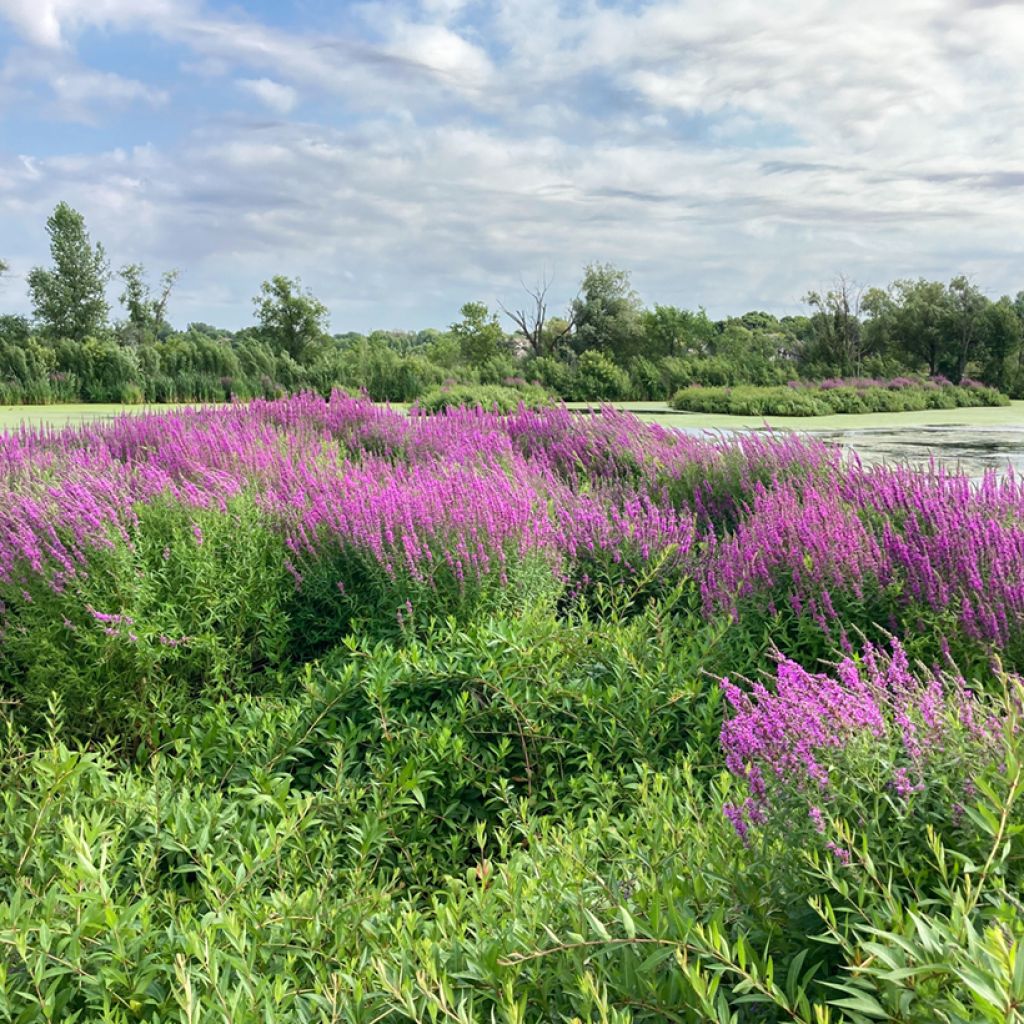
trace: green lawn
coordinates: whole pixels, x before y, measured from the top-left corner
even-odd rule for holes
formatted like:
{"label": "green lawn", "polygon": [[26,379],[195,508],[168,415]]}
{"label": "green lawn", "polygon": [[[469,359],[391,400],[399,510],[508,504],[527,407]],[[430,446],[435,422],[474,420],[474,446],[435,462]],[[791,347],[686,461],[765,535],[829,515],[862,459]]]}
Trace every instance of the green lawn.
{"label": "green lawn", "polygon": [[[766,417],[676,412],[663,402],[614,402],[615,407],[635,413],[642,419],[669,427],[718,430],[732,430],[762,427],[767,424],[774,428],[804,431],[868,429],[893,429],[944,426],[959,426],[976,428],[1024,426],[1024,401],[1016,401],[1007,406],[897,413],[850,414],[813,417]],[[585,409],[588,403],[570,403],[570,408]]]}
{"label": "green lawn", "polygon": [[59,427],[82,423],[123,414],[137,414],[145,412],[166,411],[184,406],[168,405],[126,405],[110,403],[112,404],[91,404],[0,406],[0,430],[11,430],[23,425],[37,426],[46,425]]}

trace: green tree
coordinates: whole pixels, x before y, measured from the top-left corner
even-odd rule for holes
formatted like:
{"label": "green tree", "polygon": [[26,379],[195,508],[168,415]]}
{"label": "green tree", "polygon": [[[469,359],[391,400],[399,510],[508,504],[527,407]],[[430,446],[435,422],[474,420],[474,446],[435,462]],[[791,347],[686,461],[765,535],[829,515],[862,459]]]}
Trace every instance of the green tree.
{"label": "green tree", "polygon": [[706,354],[715,334],[715,326],[702,308],[695,312],[671,306],[655,305],[654,309],[642,311],[640,319],[644,341],[643,353],[649,360],[673,356]]}
{"label": "green tree", "polygon": [[642,305],[638,296],[631,286],[629,273],[607,264],[590,264],[585,268],[579,296],[572,303],[572,317],[575,327],[572,346],[580,353],[592,350],[602,351],[622,365],[632,357],[643,353],[643,334],[641,322]]}
{"label": "green tree", "polygon": [[160,292],[155,297],[145,279],[145,268],[140,264],[128,264],[117,273],[124,283],[124,290],[118,299],[128,314],[125,332],[129,340],[136,342],[153,339],[166,324],[166,310],[170,295],[180,271],[173,269],[162,274]]}
{"label": "green tree", "polygon": [[989,301],[976,286],[964,274],[952,279],[948,287],[949,304],[948,309],[948,325],[950,349],[945,368],[955,384],[965,375],[966,368],[979,343],[983,317]]}
{"label": "green tree", "polygon": [[53,268],[33,267],[28,276],[28,286],[36,318],[45,336],[51,339],[65,339],[80,342],[103,331],[106,327],[109,310],[104,290],[110,277],[109,267],[103,247],[100,243],[93,245],[86,230],[83,215],[62,201],[47,222]]}
{"label": "green tree", "polygon": [[1005,392],[1017,390],[1022,350],[1022,325],[1012,300],[1006,295],[997,301],[989,303],[982,314],[978,355],[981,379],[987,384]]}
{"label": "green tree", "polygon": [[457,341],[463,362],[474,367],[479,367],[491,360],[495,359],[507,351],[505,336],[496,316],[490,312],[486,304],[479,302],[468,302],[460,308],[462,319],[450,326],[450,333]]}
{"label": "green tree", "polygon": [[803,298],[813,311],[811,318],[813,332],[811,344],[804,351],[804,361],[817,372],[829,372],[843,375],[860,374],[862,359],[867,354],[860,316],[861,290],[841,275],[830,290],[823,292],[811,291]]}
{"label": "green tree", "polygon": [[308,289],[303,291],[300,280],[279,275],[262,283],[260,293],[254,299],[260,335],[276,353],[284,352],[299,362],[313,355],[327,332],[328,310]]}
{"label": "green tree", "polygon": [[429,345],[426,350],[426,357],[437,366],[449,371],[454,371],[462,358],[462,351],[458,340],[452,333],[440,333]]}
{"label": "green tree", "polygon": [[924,367],[930,375],[937,375],[945,357],[948,344],[949,296],[942,282],[922,280],[897,280],[886,289],[871,289],[865,294],[863,306],[868,318],[865,327],[876,348],[888,350],[905,365],[915,370]]}

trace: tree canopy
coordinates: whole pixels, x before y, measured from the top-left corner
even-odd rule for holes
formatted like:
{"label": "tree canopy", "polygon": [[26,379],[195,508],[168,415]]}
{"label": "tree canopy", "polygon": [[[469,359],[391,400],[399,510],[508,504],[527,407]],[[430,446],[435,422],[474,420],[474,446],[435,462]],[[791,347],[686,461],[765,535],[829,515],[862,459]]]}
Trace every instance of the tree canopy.
{"label": "tree canopy", "polygon": [[328,311],[326,306],[307,289],[303,290],[300,280],[278,275],[262,283],[260,293],[253,299],[260,333],[274,351],[287,353],[292,359],[301,360],[328,332]]}
{"label": "tree canopy", "polygon": [[36,266],[28,275],[29,291],[36,319],[44,335],[53,339],[67,339],[78,342],[102,332],[107,324],[109,309],[105,294],[106,285],[110,277],[109,265],[102,244],[93,245],[86,229],[83,215],[62,201],[47,221],[53,267],[46,269]]}

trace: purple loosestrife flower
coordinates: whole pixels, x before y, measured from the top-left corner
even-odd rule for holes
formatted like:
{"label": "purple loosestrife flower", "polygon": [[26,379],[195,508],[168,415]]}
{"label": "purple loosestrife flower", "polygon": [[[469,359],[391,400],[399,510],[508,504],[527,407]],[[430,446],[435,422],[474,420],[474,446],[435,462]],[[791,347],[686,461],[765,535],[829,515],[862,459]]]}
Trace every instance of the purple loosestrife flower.
{"label": "purple loosestrife flower", "polygon": [[826,849],[831,852],[837,861],[843,866],[849,866],[852,858],[849,850],[839,846],[832,841],[828,841],[825,845]]}
{"label": "purple loosestrife flower", "polygon": [[745,786],[750,796],[741,810],[732,805],[727,814],[734,823],[739,814],[748,827],[784,815],[795,798],[818,832],[824,827],[820,801],[832,799],[848,785],[860,785],[847,778],[851,756],[865,758],[883,772],[883,782],[904,801],[927,790],[933,763],[939,778],[945,776],[948,751],[966,748],[970,753],[956,759],[983,765],[999,755],[1000,722],[989,720],[981,730],[976,725],[974,699],[958,679],[945,679],[932,673],[912,674],[903,647],[895,640],[888,655],[866,645],[859,663],[846,657],[831,674],[812,674],[790,659],[780,656],[773,689],[759,682],[744,690],[726,678],[720,685],[731,713],[722,726],[720,739],[727,769]]}
{"label": "purple loosestrife flower", "polygon": [[[156,500],[225,513],[233,499],[248,494],[290,550],[282,571],[302,578],[307,563],[343,549],[393,580],[400,603],[407,585],[431,589],[442,572],[465,591],[486,581],[503,587],[525,557],[549,564],[553,577],[578,590],[598,567],[620,574],[641,573],[661,558],[666,570],[698,579],[708,611],[738,614],[745,601],[802,617],[848,648],[840,613],[881,590],[900,603],[956,620],[959,632],[984,645],[1018,644],[1024,632],[1024,482],[989,476],[976,486],[960,474],[843,465],[839,451],[795,437],[700,438],[642,423],[611,408],[583,417],[563,408],[500,415],[479,410],[450,410],[446,415],[409,417],[336,391],[327,402],[315,395],[118,419],[60,431],[21,429],[0,438],[0,594],[12,608],[46,588],[70,602],[96,551],[132,546],[138,538],[138,508]],[[936,687],[906,726],[906,744],[926,746],[941,713]],[[194,542],[204,542],[195,522]]]}

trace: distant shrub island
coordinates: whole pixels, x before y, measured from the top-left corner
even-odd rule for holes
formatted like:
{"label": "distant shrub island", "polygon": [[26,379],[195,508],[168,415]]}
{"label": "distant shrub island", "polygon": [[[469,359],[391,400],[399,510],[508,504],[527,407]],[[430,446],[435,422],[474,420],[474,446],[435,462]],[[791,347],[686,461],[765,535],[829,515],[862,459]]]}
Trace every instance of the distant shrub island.
{"label": "distant shrub island", "polygon": [[904,376],[890,379],[864,378],[833,378],[816,382],[790,381],[786,386],[688,387],[678,390],[670,402],[671,407],[679,411],[741,415],[806,416],[892,412],[914,412],[932,409],[1006,405],[1010,400],[997,390],[965,377],[957,386],[943,377],[920,378]]}
{"label": "distant shrub island", "polygon": [[559,400],[537,383],[528,383],[522,379],[513,378],[507,380],[501,385],[470,385],[450,383],[431,390],[419,398],[412,407],[412,412],[426,415],[438,413],[450,408],[479,408],[485,411],[506,414],[516,411],[521,405],[532,410],[552,406]]}

